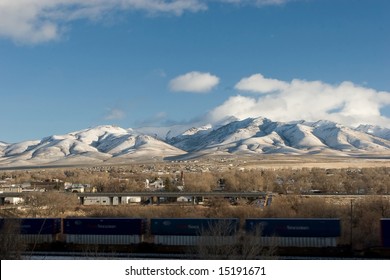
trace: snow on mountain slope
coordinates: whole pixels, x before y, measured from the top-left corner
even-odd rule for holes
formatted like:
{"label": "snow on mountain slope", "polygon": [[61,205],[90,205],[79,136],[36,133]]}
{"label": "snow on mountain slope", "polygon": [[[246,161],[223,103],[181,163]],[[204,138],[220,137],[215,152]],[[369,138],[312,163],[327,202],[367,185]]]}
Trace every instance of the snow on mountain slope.
{"label": "snow on mountain slope", "polygon": [[378,152],[390,152],[390,143],[388,140],[381,138],[338,124],[332,122],[328,122],[320,121],[312,125],[314,128],[313,133],[323,142],[330,148],[339,150],[344,151],[355,151]]}
{"label": "snow on mountain slope", "polygon": [[175,156],[184,154],[185,152],[162,141],[146,135],[139,135],[135,136],[131,136],[125,145],[119,145],[114,149],[109,152],[114,154],[112,155],[117,158],[140,158],[144,157],[149,158],[160,157]]}
{"label": "snow on mountain slope", "polygon": [[0,141],[0,157],[4,155],[4,150],[7,148],[8,144],[4,142]]}
{"label": "snow on mountain slope", "polygon": [[4,150],[4,155],[7,156],[11,156],[16,154],[20,154],[20,153],[31,149],[40,143],[40,141],[38,140],[36,141],[26,141],[24,142],[7,145]]}
{"label": "snow on mountain slope", "polygon": [[230,116],[212,124],[206,124],[202,121],[197,121],[190,124],[186,124],[176,125],[164,127],[142,127],[134,129],[134,132],[138,134],[144,134],[152,136],[161,140],[169,142],[172,138],[179,137],[183,135],[196,134],[201,131],[209,131],[217,129],[230,123],[238,120],[236,117]]}
{"label": "snow on mountain slope", "polygon": [[192,128],[190,133],[186,132],[167,141],[174,146],[189,152],[198,151],[203,149],[216,148],[221,147],[226,144],[242,139],[248,138],[253,136],[257,133],[257,129],[254,126],[251,131],[251,129],[247,128],[251,121],[250,119],[242,121],[234,121],[228,124],[223,126],[216,129],[212,129],[211,127],[207,127],[207,129],[198,129]]}
{"label": "snow on mountain slope", "polygon": [[109,137],[113,135],[124,135],[128,134],[132,132],[131,130],[126,130],[122,128],[116,126],[106,125],[101,125],[103,126],[99,126],[71,133],[69,135],[73,136],[78,140],[89,145],[95,145],[95,143],[98,143],[104,141],[106,137]]}
{"label": "snow on mountain slope", "polygon": [[152,160],[176,157],[193,157],[209,155],[225,155],[229,154],[242,155],[271,154],[318,154],[343,156],[358,155],[390,155],[390,140],[386,138],[388,130],[369,126],[361,126],[357,129],[350,128],[333,122],[327,121],[308,122],[304,121],[284,122],[277,122],[264,118],[250,118],[243,120],[233,120],[225,124],[192,126],[188,128],[180,127],[180,134],[174,135],[179,132],[178,126],[170,130],[164,129],[166,142],[157,138],[151,129],[148,136],[139,130],[125,129],[114,126],[99,126],[62,135],[54,135],[35,141],[29,141],[13,144],[0,143],[0,165],[5,166],[52,165],[114,163],[145,160]]}
{"label": "snow on mountain slope", "polygon": [[282,124],[275,128],[275,132],[283,138],[286,145],[292,147],[299,149],[310,149],[316,147],[325,147],[325,144],[320,141],[313,133],[313,128],[306,126],[302,124]]}
{"label": "snow on mountain slope", "polygon": [[390,140],[390,129],[378,126],[370,125],[361,125],[357,127],[356,130],[372,135],[388,140]]}
{"label": "snow on mountain slope", "polygon": [[164,127],[141,127],[134,130],[137,134],[140,134],[149,135],[162,140],[165,141],[171,138],[182,134],[188,129],[188,125],[172,125],[174,126]]}
{"label": "snow on mountain slope", "polygon": [[[286,142],[289,127],[286,128],[282,127],[277,123],[264,118],[258,118],[256,119],[247,119],[240,121],[235,121],[210,132],[206,134],[201,134],[195,135],[195,137],[183,135],[172,139],[171,144],[191,152],[203,150],[216,151],[224,151],[230,153],[240,152],[238,153],[249,152],[262,153],[265,151],[275,150],[284,147],[289,146]],[[278,131],[275,129],[279,127]]]}
{"label": "snow on mountain slope", "polygon": [[316,153],[335,151],[342,153],[345,152],[381,152],[390,153],[390,142],[386,140],[327,121],[321,121],[314,123],[307,123],[303,121],[287,123],[276,122],[263,118],[259,118],[253,119],[249,118],[241,121],[236,121],[206,133],[190,135],[182,135],[171,139],[170,144],[192,153],[195,152],[209,153],[216,152],[246,154],[261,153],[291,153],[295,154]]}
{"label": "snow on mountain slope", "polygon": [[193,127],[185,131],[182,135],[188,136],[186,135],[192,135],[204,133],[211,130],[212,129],[212,125],[209,124],[204,126],[198,127],[200,128]]}
{"label": "snow on mountain slope", "polygon": [[134,134],[131,130],[126,130],[118,127],[110,126],[99,126],[97,127],[78,131],[63,135],[55,135],[47,137],[37,141],[28,141],[6,146],[2,153],[0,160],[0,164],[7,165],[61,164],[81,162],[103,162],[112,158],[123,157],[130,158],[133,156],[140,157],[141,151],[143,156],[148,157],[153,157],[157,155],[162,157],[179,155],[184,153],[184,152],[161,141],[148,136]]}

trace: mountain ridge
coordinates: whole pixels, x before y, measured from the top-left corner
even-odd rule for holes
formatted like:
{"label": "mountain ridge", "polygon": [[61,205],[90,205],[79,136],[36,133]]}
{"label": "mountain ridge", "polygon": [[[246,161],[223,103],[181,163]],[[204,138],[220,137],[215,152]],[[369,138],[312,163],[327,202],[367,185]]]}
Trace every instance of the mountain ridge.
{"label": "mountain ridge", "polygon": [[170,130],[169,127],[162,129],[157,136],[151,128],[137,129],[124,129],[117,126],[103,125],[60,135],[52,135],[41,139],[11,144],[0,142],[0,166],[31,166],[38,165],[87,163],[91,164],[181,158],[186,158],[219,155],[242,155],[281,154],[300,155],[327,154],[343,156],[368,155],[390,155],[390,130],[376,126],[362,125],[356,128],[348,127],[331,121],[321,120],[314,122],[308,122],[303,120],[288,122],[279,122],[260,117],[258,118],[248,118],[243,120],[231,119],[225,124],[214,125],[206,124],[195,126],[181,126]]}

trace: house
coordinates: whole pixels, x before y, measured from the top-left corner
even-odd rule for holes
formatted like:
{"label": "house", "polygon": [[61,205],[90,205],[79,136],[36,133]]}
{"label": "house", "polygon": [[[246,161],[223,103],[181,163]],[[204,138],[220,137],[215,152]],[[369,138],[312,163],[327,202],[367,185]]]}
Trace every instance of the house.
{"label": "house", "polygon": [[156,191],[163,190],[165,188],[164,183],[164,182],[161,178],[157,178],[154,182],[150,183],[150,182],[147,178],[145,182],[145,187],[147,190]]}
{"label": "house", "polygon": [[22,192],[22,188],[21,185],[17,185],[14,184],[10,185],[1,185],[0,189],[3,193],[12,192],[16,192],[14,193],[21,192]]}
{"label": "house", "polygon": [[6,197],[4,201],[7,204],[14,204],[14,205],[23,203],[24,201],[24,199],[20,197]]}
{"label": "house", "polygon": [[184,203],[188,202],[192,202],[192,199],[194,198],[187,196],[181,196],[177,198],[177,202],[181,202]]}
{"label": "house", "polygon": [[69,184],[65,185],[65,191],[67,192],[78,193],[91,192],[95,192],[93,187],[92,190],[90,184],[85,184],[75,183],[70,185]]}

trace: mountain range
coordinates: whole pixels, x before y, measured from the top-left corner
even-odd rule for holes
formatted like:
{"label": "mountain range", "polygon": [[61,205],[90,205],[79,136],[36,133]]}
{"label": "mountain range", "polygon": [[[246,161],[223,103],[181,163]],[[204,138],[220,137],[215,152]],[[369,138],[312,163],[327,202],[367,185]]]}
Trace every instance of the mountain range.
{"label": "mountain range", "polygon": [[278,122],[262,117],[242,120],[230,119],[218,125],[202,125],[194,127],[177,126],[173,127],[158,128],[125,129],[115,126],[105,125],[61,135],[53,135],[39,140],[8,144],[0,141],[0,166],[68,165],[110,163],[122,163],[134,161],[142,161],[172,159],[182,159],[218,155],[237,155],[282,154],[298,155],[313,154],[341,156],[390,156],[390,129],[376,126],[364,125],[354,128],[323,120],[315,122],[300,121],[284,122]]}

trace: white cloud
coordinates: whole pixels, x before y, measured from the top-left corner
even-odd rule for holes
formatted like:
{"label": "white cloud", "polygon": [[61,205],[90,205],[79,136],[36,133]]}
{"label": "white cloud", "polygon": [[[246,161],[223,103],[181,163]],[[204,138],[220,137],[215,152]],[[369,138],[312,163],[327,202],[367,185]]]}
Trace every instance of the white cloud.
{"label": "white cloud", "polygon": [[273,120],[284,121],[298,120],[303,119],[309,121],[314,121],[322,119],[330,120],[344,124],[353,126],[364,123],[375,124],[389,127],[390,119],[381,114],[381,109],[386,106],[390,105],[390,92],[379,91],[347,82],[336,85],[332,85],[319,81],[307,81],[296,79],[288,82],[264,78],[260,73],[255,75],[242,79],[236,86],[237,89],[245,89],[249,91],[261,93],[261,96],[249,96],[240,95],[231,97],[221,105],[211,111],[208,116],[211,121],[217,121],[229,116],[234,116],[241,119],[260,116],[267,117]]}
{"label": "white cloud", "polygon": [[268,79],[264,78],[264,76],[260,74],[256,74],[247,78],[243,78],[238,84],[236,84],[235,88],[239,90],[246,91],[262,93],[267,93],[280,90],[286,89],[288,85],[286,82],[284,82],[274,79]]}
{"label": "white cloud", "polygon": [[136,10],[144,11],[150,14],[165,13],[180,15],[187,11],[192,12],[196,12],[207,9],[207,5],[201,0],[0,0],[0,36],[9,38],[18,43],[38,43],[58,39],[63,31],[65,24],[71,21],[81,19],[98,20],[102,18],[107,14],[117,11]]}
{"label": "white cloud", "polygon": [[125,116],[125,112],[119,109],[114,108],[112,109],[108,109],[109,112],[108,113],[105,118],[105,120],[119,120],[124,118]]}
{"label": "white cloud", "polygon": [[182,91],[183,92],[206,93],[213,89],[219,82],[219,78],[209,73],[203,73],[194,71],[177,77],[171,80],[169,84],[169,88],[173,91],[178,92]]}
{"label": "white cloud", "polygon": [[[149,14],[171,14],[179,16],[186,12],[196,12],[208,10],[208,4],[216,0],[0,0],[0,37],[6,37],[18,43],[24,43],[33,44],[55,40],[61,37],[69,22],[80,19],[99,20],[118,11],[143,11]],[[260,7],[270,5],[279,5],[292,0],[218,0],[221,2],[229,4],[252,5]]]}

